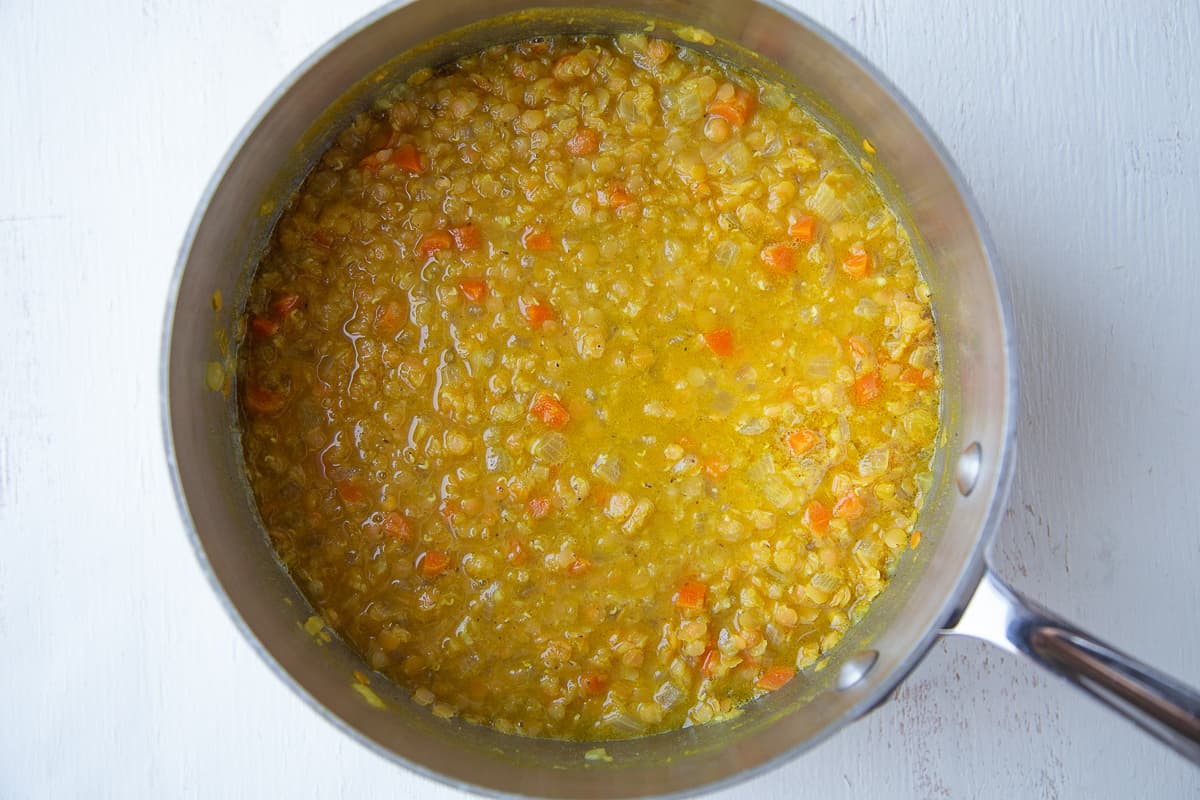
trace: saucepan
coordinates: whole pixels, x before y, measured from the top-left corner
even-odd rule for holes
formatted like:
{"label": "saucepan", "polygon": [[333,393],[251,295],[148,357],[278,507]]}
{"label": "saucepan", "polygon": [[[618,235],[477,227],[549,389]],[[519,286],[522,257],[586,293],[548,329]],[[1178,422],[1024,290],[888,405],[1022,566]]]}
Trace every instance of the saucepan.
{"label": "saucepan", "polygon": [[[1015,451],[1017,380],[1012,326],[1003,285],[979,214],[954,166],[920,117],[889,83],[843,43],[796,12],[759,0],[604,0],[541,0],[533,10],[517,0],[420,0],[384,7],[336,37],[288,77],[243,130],[208,187],[186,236],[169,298],[163,354],[164,423],[167,454],[185,522],[204,570],[235,621],[273,670],[331,722],[384,756],[452,786],[501,795],[572,797],[682,795],[730,784],[807,750],[883,702],[941,635],[967,635],[1022,653],[1112,707],[1193,761],[1200,762],[1200,694],[1073,627],[1005,586],[988,565],[988,549],[1005,506]],[[254,266],[285,203],[339,128],[370,103],[390,81],[481,47],[541,34],[643,31],[652,26],[656,35],[684,43],[786,84],[836,133],[855,143],[867,138],[877,151],[881,188],[904,216],[923,260],[943,349],[945,435],[933,486],[918,524],[925,534],[861,624],[855,625],[819,670],[750,705],[733,719],[642,738],[602,743],[557,741],[514,736],[454,720],[436,719],[415,705],[404,690],[379,678],[367,695],[350,675],[369,669],[355,652],[324,630],[273,553],[248,491],[237,436],[236,392],[220,392],[233,366],[236,324]]]}

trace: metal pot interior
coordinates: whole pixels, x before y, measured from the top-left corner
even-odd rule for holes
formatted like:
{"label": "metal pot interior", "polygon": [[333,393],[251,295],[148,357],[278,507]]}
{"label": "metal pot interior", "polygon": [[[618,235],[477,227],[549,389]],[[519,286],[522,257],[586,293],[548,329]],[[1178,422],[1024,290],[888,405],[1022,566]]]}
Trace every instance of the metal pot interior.
{"label": "metal pot interior", "polygon": [[[465,0],[420,0],[407,6],[385,8],[338,37],[299,69],[266,104],[235,144],[197,211],[180,257],[164,341],[165,434],[180,503],[200,560],[235,620],[272,668],[330,720],[387,757],[449,784],[494,793],[575,797],[687,794],[737,780],[814,744],[882,701],[925,652],[940,628],[956,615],[980,576],[983,549],[1006,487],[1012,425],[1014,381],[1006,314],[981,225],[952,167],[919,119],[879,76],[809,20],[752,0],[685,3],[672,0],[619,0],[602,9],[560,8],[522,9],[519,0],[485,3]],[[406,691],[376,677],[371,687],[385,708],[376,708],[354,688],[353,670],[371,671],[341,640],[304,630],[312,609],[277,560],[258,519],[244,478],[234,396],[205,388],[206,368],[214,360],[232,371],[234,331],[252,271],[286,202],[339,129],[392,80],[485,46],[541,34],[640,31],[652,20],[657,32],[789,85],[850,146],[868,137],[878,151],[882,187],[906,219],[931,286],[945,365],[944,440],[936,482],[919,524],[925,535],[863,622],[853,628],[821,670],[754,704],[733,720],[634,740],[580,743],[521,738],[456,721],[439,721],[411,702]],[[973,490],[964,496],[953,479],[958,456],[971,442],[981,445],[981,465]],[[860,681],[839,689],[867,662],[874,663]],[[696,42],[695,27],[714,34],[715,44]],[[219,290],[225,302],[215,313],[211,298]]]}

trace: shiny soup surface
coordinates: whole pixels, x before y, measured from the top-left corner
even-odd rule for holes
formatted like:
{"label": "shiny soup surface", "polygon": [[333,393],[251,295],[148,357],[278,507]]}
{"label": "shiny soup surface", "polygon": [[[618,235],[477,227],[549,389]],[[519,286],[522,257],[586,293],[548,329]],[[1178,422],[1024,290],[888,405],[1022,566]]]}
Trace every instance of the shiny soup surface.
{"label": "shiny soup surface", "polygon": [[410,78],[341,132],[287,208],[252,283],[238,373],[246,469],[264,524],[280,556],[323,620],[430,711],[532,736],[584,739],[624,738],[702,723],[735,713],[741,703],[804,678],[863,616],[919,533],[914,526],[931,474],[941,383],[934,322],[910,241],[872,182],[869,142],[854,157],[784,90],[665,40],[633,36],[540,39],[496,47]]}

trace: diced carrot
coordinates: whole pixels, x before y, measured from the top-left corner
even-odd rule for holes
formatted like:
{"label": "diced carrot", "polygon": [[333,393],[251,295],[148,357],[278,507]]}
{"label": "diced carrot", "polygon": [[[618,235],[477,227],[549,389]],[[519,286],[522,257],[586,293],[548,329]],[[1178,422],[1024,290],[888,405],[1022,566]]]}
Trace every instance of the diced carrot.
{"label": "diced carrot", "polygon": [[449,566],[450,560],[448,555],[438,550],[430,550],[425,552],[418,558],[419,570],[424,577],[430,578],[438,576]]}
{"label": "diced carrot", "polygon": [[850,490],[835,503],[832,513],[834,517],[851,521],[856,520],[862,517],[865,511],[865,507],[857,492]]}
{"label": "diced carrot", "polygon": [[755,98],[748,90],[735,86],[732,95],[727,98],[723,97],[721,92],[710,102],[707,108],[707,113],[724,119],[736,128],[745,124],[750,118],[756,106]]}
{"label": "diced carrot", "polygon": [[531,406],[530,413],[544,424],[553,429],[561,429],[570,421],[570,414],[564,405],[554,396],[545,392],[540,392],[535,397]]}
{"label": "diced carrot", "polygon": [[845,259],[842,264],[842,268],[845,273],[851,277],[858,279],[866,277],[870,270],[871,262],[870,256],[863,247],[856,245],[851,247]]}
{"label": "diced carrot", "polygon": [[705,473],[714,479],[719,479],[730,469],[729,465],[720,458],[713,458],[705,462],[703,469]]}
{"label": "diced carrot", "polygon": [[398,332],[404,324],[406,318],[404,306],[398,300],[388,300],[380,305],[376,310],[374,325],[376,331],[384,335],[391,336]]}
{"label": "diced carrot", "polygon": [[596,131],[585,127],[579,127],[567,143],[567,148],[570,153],[575,156],[584,156],[596,153],[599,147],[600,137]]}
{"label": "diced carrot", "polygon": [[440,229],[427,232],[420,237],[417,247],[422,258],[426,259],[430,258],[433,254],[442,250],[447,250],[453,247],[453,239],[449,231]]}
{"label": "diced carrot", "polygon": [[438,511],[442,518],[448,521],[460,510],[461,504],[456,500],[444,500],[438,507]]}
{"label": "diced carrot", "polygon": [[261,337],[268,337],[273,335],[278,332],[280,326],[278,322],[268,317],[255,315],[251,320],[250,325],[252,333]]}
{"label": "diced carrot", "polygon": [[787,440],[788,447],[794,455],[801,456],[813,449],[820,440],[819,435],[813,430],[806,428],[802,428],[794,431],[788,435]]}
{"label": "diced carrot", "polygon": [[509,563],[513,566],[521,566],[528,560],[528,553],[525,547],[520,540],[514,538],[509,541],[508,552],[506,558]]}
{"label": "diced carrot", "polygon": [[392,157],[392,161],[398,166],[414,174],[420,174],[424,172],[424,168],[421,156],[416,147],[410,143],[406,143],[401,145],[394,150]]}
{"label": "diced carrot", "polygon": [[861,376],[855,381],[854,388],[854,398],[856,403],[860,405],[866,404],[874,400],[879,397],[882,391],[881,379],[878,371],[872,371]]}
{"label": "diced carrot", "polygon": [[681,585],[675,596],[674,601],[677,608],[684,609],[696,610],[703,608],[707,597],[708,587],[702,583],[692,580],[688,580]]}
{"label": "diced carrot", "polygon": [[384,148],[369,154],[360,160],[359,166],[376,171],[388,164],[393,164],[411,173],[420,174],[424,172],[424,166],[419,152],[413,144],[407,143],[394,148]]}
{"label": "diced carrot", "polygon": [[477,304],[483,303],[487,297],[489,288],[487,282],[481,279],[463,278],[458,284],[460,290],[467,299],[471,302]]}
{"label": "diced carrot", "polygon": [[534,328],[541,328],[544,323],[555,318],[553,310],[549,305],[538,303],[531,303],[524,306],[524,314],[529,324]]}
{"label": "diced carrot", "polygon": [[531,516],[535,519],[540,519],[546,517],[549,513],[551,509],[551,500],[543,496],[536,496],[529,499],[527,505]]}
{"label": "diced carrot", "polygon": [[585,558],[579,557],[575,557],[565,570],[570,574],[577,577],[585,574],[591,570],[592,566],[592,562]]}
{"label": "diced carrot", "polygon": [[536,251],[546,251],[552,249],[554,243],[552,237],[545,229],[535,226],[527,226],[522,235],[522,244],[527,250]]}
{"label": "diced carrot", "polygon": [[477,225],[470,224],[454,227],[448,230],[458,251],[468,252],[478,249],[482,243],[482,234]]}
{"label": "diced carrot", "polygon": [[789,682],[796,675],[796,670],[788,667],[774,667],[764,672],[756,684],[758,688],[770,691],[775,691],[781,688]]}
{"label": "diced carrot", "polygon": [[807,506],[804,513],[803,518],[804,523],[814,532],[820,534],[825,533],[828,529],[832,516],[827,507],[819,501],[813,500]]}
{"label": "diced carrot", "polygon": [[703,653],[699,660],[699,669],[706,677],[712,677],[720,661],[720,652],[715,646],[709,646]]}
{"label": "diced carrot", "polygon": [[614,209],[618,209],[634,201],[628,193],[621,182],[614,181],[609,183],[605,189],[598,192],[598,201],[602,204]]}
{"label": "diced carrot", "polygon": [[361,503],[365,498],[365,494],[360,484],[350,481],[339,481],[336,485],[337,491],[342,500],[348,503]]}
{"label": "diced carrot", "polygon": [[932,386],[933,384],[932,376],[925,370],[912,367],[908,367],[900,374],[899,379],[902,382],[916,387],[925,388]]}
{"label": "diced carrot", "polygon": [[410,526],[407,519],[400,512],[394,511],[389,512],[385,512],[382,516],[380,527],[381,531],[386,535],[390,537],[403,540],[407,540],[411,534]]}
{"label": "diced carrot", "polygon": [[282,410],[285,404],[284,396],[259,385],[251,383],[247,385],[244,394],[244,405],[248,411],[258,414],[275,414]]}
{"label": "diced carrot", "polygon": [[815,241],[816,222],[815,218],[811,216],[801,216],[794,221],[789,228],[789,234],[793,240],[800,244],[807,244]]}
{"label": "diced carrot", "polygon": [[760,251],[760,258],[769,273],[779,275],[791,274],[795,268],[794,261],[795,253],[789,245],[780,243],[769,245]]}
{"label": "diced carrot", "polygon": [[596,482],[591,488],[588,497],[594,504],[600,507],[604,507],[608,502],[612,494],[611,488],[606,484],[602,482]]}
{"label": "diced carrot", "polygon": [[719,356],[724,357],[730,356],[733,352],[733,341],[732,332],[727,328],[722,328],[702,334],[705,343],[713,353]]}
{"label": "diced carrot", "polygon": [[608,679],[603,675],[597,672],[589,671],[583,673],[579,679],[579,685],[586,694],[594,696],[602,694],[608,689]]}
{"label": "diced carrot", "polygon": [[276,297],[272,304],[272,310],[275,317],[279,319],[284,319],[299,307],[301,300],[300,295],[293,293],[285,293]]}

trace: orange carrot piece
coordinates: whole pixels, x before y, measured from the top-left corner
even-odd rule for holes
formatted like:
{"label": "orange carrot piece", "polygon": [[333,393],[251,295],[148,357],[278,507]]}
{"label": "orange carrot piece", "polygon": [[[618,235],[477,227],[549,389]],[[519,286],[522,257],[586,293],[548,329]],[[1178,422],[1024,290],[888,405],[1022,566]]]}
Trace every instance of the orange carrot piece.
{"label": "orange carrot piece", "polygon": [[528,552],[520,540],[514,538],[509,540],[509,546],[506,558],[509,563],[513,566],[521,566],[528,560]]}
{"label": "orange carrot piece", "polygon": [[410,538],[411,530],[407,519],[400,512],[394,511],[383,513],[380,527],[381,531],[389,537],[404,540]]}
{"label": "orange carrot piece", "polygon": [[696,610],[704,607],[708,591],[708,587],[702,583],[692,580],[688,580],[681,585],[675,596],[674,601],[677,608],[684,609]]}
{"label": "orange carrot piece", "polygon": [[570,414],[564,405],[554,396],[545,392],[540,392],[535,397],[531,406],[530,413],[544,424],[553,429],[561,429],[570,421]]}
{"label": "orange carrot piece", "polygon": [[481,304],[486,300],[489,290],[488,283],[484,280],[480,279],[464,278],[458,284],[460,290],[469,301],[475,304]]}
{"label": "orange carrot piece", "polygon": [[459,251],[468,252],[478,249],[482,243],[482,234],[478,226],[471,224],[468,224],[451,228],[449,232],[454,242],[455,246]]}
{"label": "orange carrot piece", "polygon": [[420,572],[424,577],[431,578],[438,576],[449,566],[450,560],[448,555],[438,550],[430,550],[423,553],[418,559]]}
{"label": "orange carrot piece", "polygon": [[779,275],[791,274],[795,269],[795,253],[789,245],[780,243],[769,245],[760,251],[760,258],[769,273]]}
{"label": "orange carrot piece", "polygon": [[579,127],[571,138],[567,141],[567,148],[570,153],[575,156],[584,156],[593,154],[598,151],[600,140],[599,134],[594,130],[584,127]]}
{"label": "orange carrot piece", "polygon": [[301,302],[300,295],[293,293],[287,293],[277,296],[272,303],[272,311],[275,317],[282,320],[287,317],[298,308]]}
{"label": "orange carrot piece", "polygon": [[552,249],[554,243],[550,234],[542,228],[535,226],[527,226],[522,235],[522,243],[525,249],[533,251],[546,251]]}
{"label": "orange carrot piece", "polygon": [[285,404],[284,396],[253,383],[247,385],[244,394],[244,404],[247,410],[253,413],[267,415],[277,413],[282,410]]}
{"label": "orange carrot piece", "polygon": [[453,247],[453,239],[449,231],[440,229],[427,232],[420,237],[417,247],[422,258],[426,259],[430,258],[433,254],[442,250],[447,250]]}
{"label": "orange carrot piece", "polygon": [[588,559],[580,557],[575,557],[565,570],[570,574],[577,577],[588,573],[592,567],[592,562]]}
{"label": "orange carrot piece", "polygon": [[856,403],[860,405],[864,405],[878,398],[882,391],[881,379],[878,371],[872,371],[861,376],[855,381],[854,388],[854,398]]}
{"label": "orange carrot piece", "polygon": [[406,317],[404,307],[399,301],[390,300],[381,304],[376,310],[374,324],[375,329],[378,333],[389,336],[393,335],[399,331],[403,325]]}
{"label": "orange carrot piece", "polygon": [[814,532],[820,534],[827,532],[832,516],[827,507],[819,501],[813,500],[807,506],[804,513],[803,518],[804,523]]}
{"label": "orange carrot piece", "polygon": [[424,172],[424,168],[421,156],[416,147],[412,143],[407,143],[395,148],[392,157],[392,162],[403,169],[415,174],[420,174]]}
{"label": "orange carrot piece", "polygon": [[268,317],[255,315],[251,320],[250,325],[251,332],[255,335],[262,337],[268,337],[273,335],[279,331],[280,323]]}
{"label": "orange carrot piece", "polygon": [[842,496],[834,506],[832,513],[834,517],[851,521],[861,518],[865,512],[865,507],[857,492],[851,490]]}
{"label": "orange carrot piece", "polygon": [[728,98],[715,97],[708,105],[706,112],[710,115],[721,117],[735,127],[739,127],[748,122],[756,106],[755,98],[748,90],[735,86],[732,96]]}
{"label": "orange carrot piece", "polygon": [[758,688],[770,691],[775,691],[781,688],[789,682],[796,675],[796,670],[788,667],[774,667],[764,672],[756,684]]}
{"label": "orange carrot piece", "polygon": [[815,241],[816,223],[815,217],[810,216],[801,216],[794,221],[789,228],[789,234],[793,240],[800,244],[807,244]]}
{"label": "orange carrot piece", "polygon": [[859,244],[851,247],[845,259],[842,264],[843,271],[852,278],[859,279],[866,277],[870,270],[871,262],[870,256]]}
{"label": "orange carrot piece", "polygon": [[609,183],[605,189],[598,192],[598,201],[602,204],[614,209],[618,209],[634,201],[628,193],[621,182],[614,181]]}
{"label": "orange carrot piece", "polygon": [[819,441],[819,435],[813,430],[806,428],[802,428],[794,431],[788,435],[787,440],[788,447],[794,455],[801,456],[813,449]]}
{"label": "orange carrot piece", "polygon": [[732,332],[727,328],[722,328],[702,334],[705,343],[713,353],[721,357],[726,357],[731,355],[734,350]]}
{"label": "orange carrot piece", "polygon": [[579,679],[579,686],[588,695],[596,696],[604,693],[608,687],[608,679],[600,673],[592,671],[582,673]]}
{"label": "orange carrot piece", "polygon": [[339,481],[336,485],[337,491],[342,500],[348,503],[361,503],[365,498],[365,493],[360,484],[350,481]]}
{"label": "orange carrot piece", "polygon": [[553,310],[549,305],[538,303],[532,303],[524,306],[524,314],[529,324],[534,328],[541,328],[544,323],[555,318]]}
{"label": "orange carrot piece", "polygon": [[394,148],[384,148],[369,154],[360,160],[359,165],[370,170],[377,171],[388,164],[393,164],[411,173],[420,174],[424,172],[424,166],[419,152],[413,144],[407,143]]}
{"label": "orange carrot piece", "polygon": [[540,519],[546,517],[549,513],[551,509],[551,500],[543,496],[536,496],[529,499],[527,506],[531,516],[535,519]]}

